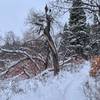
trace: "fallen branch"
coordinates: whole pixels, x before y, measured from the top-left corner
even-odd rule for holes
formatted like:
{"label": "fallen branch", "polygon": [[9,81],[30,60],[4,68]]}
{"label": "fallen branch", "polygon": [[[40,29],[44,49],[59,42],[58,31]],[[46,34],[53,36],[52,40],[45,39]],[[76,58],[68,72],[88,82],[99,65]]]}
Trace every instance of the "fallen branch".
{"label": "fallen branch", "polygon": [[44,63],[45,63],[43,59],[42,61],[41,58],[37,57],[33,57],[26,52],[27,51],[17,50],[9,50],[0,48],[1,53],[2,52],[13,53],[19,53],[23,54],[31,60],[36,66],[40,71],[40,67],[36,64],[36,60],[35,62],[34,59],[38,59]]}

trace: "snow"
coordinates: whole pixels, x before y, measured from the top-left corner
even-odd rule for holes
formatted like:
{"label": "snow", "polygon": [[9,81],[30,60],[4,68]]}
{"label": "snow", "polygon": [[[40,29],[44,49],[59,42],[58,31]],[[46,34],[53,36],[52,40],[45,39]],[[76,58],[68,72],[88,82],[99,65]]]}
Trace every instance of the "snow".
{"label": "snow", "polygon": [[[67,90],[66,92],[67,96],[66,94],[66,99],[71,100],[86,100],[86,98],[83,92],[83,86],[85,81],[86,83],[88,76],[88,72],[90,67],[88,67],[89,65],[87,62],[84,67],[81,71],[81,72],[76,74],[75,77],[76,78],[72,77],[74,78],[73,81],[70,85],[69,88],[65,89]],[[88,65],[88,66],[87,67],[87,65]]]}
{"label": "snow", "polygon": [[[9,82],[8,80],[6,84],[5,82],[5,89],[0,90],[0,100],[87,100],[87,98],[84,93],[83,90],[83,86],[88,79],[89,77],[90,62],[89,61],[85,61],[84,64],[83,64],[79,66],[83,66],[81,70],[78,72],[72,73],[65,71],[67,70],[62,70],[59,74],[58,76],[54,77],[52,72],[48,72],[48,74],[42,75],[41,74],[34,78],[35,79],[26,80],[18,82],[17,81],[15,82],[10,80]],[[16,88],[13,88],[14,87]]]}

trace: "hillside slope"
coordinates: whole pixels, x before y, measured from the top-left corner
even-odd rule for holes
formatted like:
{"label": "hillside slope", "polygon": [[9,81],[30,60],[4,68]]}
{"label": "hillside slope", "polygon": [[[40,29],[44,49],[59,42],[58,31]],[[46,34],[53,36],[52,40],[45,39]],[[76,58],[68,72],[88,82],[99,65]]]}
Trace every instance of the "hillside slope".
{"label": "hillside slope", "polygon": [[20,82],[14,83],[9,82],[9,86],[7,82],[6,84],[8,85],[6,89],[2,90],[2,92],[0,94],[0,100],[87,100],[86,96],[85,95],[83,90],[83,86],[88,79],[89,76],[88,73],[90,66],[90,62],[86,61],[85,63],[80,66],[83,66],[81,70],[78,72],[74,73],[70,73],[64,70],[60,72],[58,76],[55,77],[54,78],[52,73],[48,73],[47,75],[40,77],[36,78],[38,79],[25,80]]}

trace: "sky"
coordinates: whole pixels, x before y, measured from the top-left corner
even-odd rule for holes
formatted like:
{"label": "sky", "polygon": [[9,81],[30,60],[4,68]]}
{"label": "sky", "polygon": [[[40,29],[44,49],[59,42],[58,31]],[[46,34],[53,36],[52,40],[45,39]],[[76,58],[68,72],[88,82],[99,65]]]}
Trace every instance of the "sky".
{"label": "sky", "polygon": [[[22,37],[23,34],[26,28],[26,26],[25,22],[29,13],[29,12],[32,8],[36,10],[43,10],[44,7],[47,2],[51,0],[0,0],[0,36],[4,36],[7,32],[12,31],[18,36]],[[67,18],[66,16],[65,18]]]}
{"label": "sky", "polygon": [[0,35],[3,36],[9,31],[14,31],[17,36],[22,36],[22,34],[25,30],[25,21],[27,17],[30,10],[31,9],[33,8],[37,10],[42,9],[43,9],[43,8],[47,2],[47,0],[0,0]]}

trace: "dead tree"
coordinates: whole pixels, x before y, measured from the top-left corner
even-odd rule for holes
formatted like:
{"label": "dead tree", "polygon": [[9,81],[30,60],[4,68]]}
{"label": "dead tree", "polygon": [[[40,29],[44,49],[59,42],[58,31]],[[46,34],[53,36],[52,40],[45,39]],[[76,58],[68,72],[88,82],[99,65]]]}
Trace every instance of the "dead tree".
{"label": "dead tree", "polygon": [[41,36],[41,33],[44,38],[45,36],[45,41],[47,41],[48,45],[47,43],[48,50],[46,51],[50,50],[51,51],[47,53],[47,55],[45,63],[45,69],[46,69],[48,65],[49,59],[50,54],[51,54],[52,62],[51,63],[53,64],[54,70],[54,75],[57,75],[59,71],[59,64],[58,57],[58,53],[55,46],[54,42],[51,35],[50,34],[51,30],[49,29],[51,29],[51,25],[54,20],[50,14],[51,12],[50,8],[49,10],[46,4],[45,9],[45,14],[42,14],[39,12],[40,13],[32,11],[30,14],[30,16],[28,18],[28,22],[31,27],[31,30],[38,30],[34,32],[38,34]]}
{"label": "dead tree", "polygon": [[59,67],[58,54],[53,40],[50,34],[50,31],[52,19],[50,15],[48,13],[48,9],[47,4],[45,8],[46,22],[46,27],[44,29],[44,34],[47,39],[48,43],[48,45],[52,54],[53,65],[54,69],[54,75],[57,75],[59,71]]}
{"label": "dead tree", "polygon": [[45,63],[45,69],[47,69],[49,64],[50,52],[49,48],[48,47],[47,52]]}

